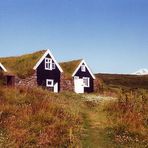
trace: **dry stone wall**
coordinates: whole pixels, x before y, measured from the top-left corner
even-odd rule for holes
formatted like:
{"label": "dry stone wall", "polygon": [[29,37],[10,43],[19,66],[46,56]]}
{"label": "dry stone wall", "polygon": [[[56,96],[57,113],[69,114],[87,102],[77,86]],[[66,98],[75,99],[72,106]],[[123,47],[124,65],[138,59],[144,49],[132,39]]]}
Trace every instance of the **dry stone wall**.
{"label": "dry stone wall", "polygon": [[64,74],[61,74],[61,80],[60,85],[61,91],[73,91],[74,89],[74,83],[72,77],[71,79],[67,79]]}
{"label": "dry stone wall", "polygon": [[17,77],[15,83],[16,86],[27,87],[36,87],[37,85],[37,78],[36,71],[33,75],[27,78],[23,79],[21,79]]}
{"label": "dry stone wall", "polygon": [[94,92],[99,92],[102,87],[101,79],[100,81],[97,77],[94,81]]}
{"label": "dry stone wall", "polygon": [[[17,86],[24,87],[35,87],[39,86],[37,84],[37,78],[36,71],[33,75],[25,79],[21,79],[17,77],[16,77],[15,81],[15,85]],[[74,83],[73,78],[68,78],[70,79],[66,78],[67,77],[63,74],[61,74],[60,90],[61,92],[66,91],[74,91]],[[94,92],[99,92],[101,87],[101,83],[99,79],[95,79],[94,82]]]}
{"label": "dry stone wall", "polygon": [[[35,87],[39,86],[37,84],[37,78],[36,71],[33,75],[25,79],[21,79],[17,77],[16,76],[15,85],[19,87],[19,86],[22,87]],[[73,85],[74,87],[73,80],[71,79],[66,79],[64,75],[65,74],[61,74],[60,90],[61,92],[64,91],[73,91]]]}

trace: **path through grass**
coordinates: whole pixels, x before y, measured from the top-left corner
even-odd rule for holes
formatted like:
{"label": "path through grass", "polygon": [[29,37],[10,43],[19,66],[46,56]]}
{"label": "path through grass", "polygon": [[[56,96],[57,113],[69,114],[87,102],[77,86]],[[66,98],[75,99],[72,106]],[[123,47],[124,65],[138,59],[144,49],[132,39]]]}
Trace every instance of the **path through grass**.
{"label": "path through grass", "polygon": [[103,102],[101,101],[98,106],[98,103],[96,108],[96,104],[94,104],[90,102],[86,102],[82,112],[83,116],[84,126],[84,131],[82,141],[82,147],[87,148],[107,148],[111,146],[109,145],[113,145],[113,142],[111,140],[109,132],[108,134],[107,123],[107,118],[105,113],[102,108]]}
{"label": "path through grass", "polygon": [[[107,112],[104,109],[107,104],[108,106],[108,103],[109,99],[101,99],[99,100],[97,96],[97,100],[96,102],[93,98],[93,101],[91,100],[84,101],[83,106],[81,109],[84,124],[84,128],[81,141],[82,145],[80,146],[83,148],[122,148],[129,148],[127,147],[134,148],[145,148],[148,146],[140,142],[134,143],[136,142],[119,143],[115,142],[115,133],[113,125],[110,124],[107,116]],[[85,99],[89,98],[88,97],[87,95]],[[113,101],[113,97],[111,100]]]}

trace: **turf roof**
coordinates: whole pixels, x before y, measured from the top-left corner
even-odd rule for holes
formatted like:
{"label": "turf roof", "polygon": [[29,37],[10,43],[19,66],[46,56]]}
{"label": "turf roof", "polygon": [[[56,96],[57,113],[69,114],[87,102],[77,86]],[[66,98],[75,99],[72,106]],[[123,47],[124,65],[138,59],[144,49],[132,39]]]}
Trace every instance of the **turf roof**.
{"label": "turf roof", "polygon": [[[42,50],[30,54],[26,54],[21,56],[12,57],[8,57],[0,58],[0,61],[4,66],[7,69],[8,73],[8,74],[12,74],[16,75],[21,78],[25,78],[32,75],[34,72],[33,68],[34,66],[43,55],[44,54],[46,50]],[[71,78],[71,76],[74,71],[77,67],[81,61],[82,60],[75,60],[71,61],[59,63],[63,70],[66,77],[67,78]]]}
{"label": "turf roof", "polygon": [[10,73],[16,75],[21,78],[25,78],[33,74],[34,73],[33,68],[33,67],[35,64],[41,57],[45,51],[46,50],[40,50],[42,51],[38,51],[30,54],[26,54],[21,56],[10,57],[0,58],[0,61],[4,66],[7,70],[9,74]]}
{"label": "turf roof", "polygon": [[73,73],[80,63],[81,61],[81,59],[77,60],[76,60],[64,62],[60,63],[60,65],[62,68],[66,77],[67,78],[71,78]]}

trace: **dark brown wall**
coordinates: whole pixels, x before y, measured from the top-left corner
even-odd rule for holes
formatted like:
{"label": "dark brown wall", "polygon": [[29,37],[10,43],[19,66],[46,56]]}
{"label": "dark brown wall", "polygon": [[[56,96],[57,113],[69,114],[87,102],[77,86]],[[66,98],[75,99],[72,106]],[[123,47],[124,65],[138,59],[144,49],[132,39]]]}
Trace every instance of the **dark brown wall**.
{"label": "dark brown wall", "polygon": [[[60,91],[60,72],[57,66],[56,67],[54,70],[45,70],[45,60],[43,60],[41,64],[38,66],[37,71],[37,84],[40,86],[46,87],[46,79],[53,79],[55,84],[56,83],[58,82],[58,91]],[[45,57],[51,58],[50,55],[48,55]]]}
{"label": "dark brown wall", "polygon": [[15,76],[8,76],[7,74],[6,78],[6,82],[7,86],[15,86]]}
{"label": "dark brown wall", "polygon": [[75,75],[75,76],[79,76],[81,78],[85,77],[89,77],[90,79],[90,87],[84,87],[84,92],[85,92],[89,93],[94,91],[94,81],[92,77],[87,68],[86,66],[86,71],[84,72],[81,71],[81,67],[80,67],[76,74]]}

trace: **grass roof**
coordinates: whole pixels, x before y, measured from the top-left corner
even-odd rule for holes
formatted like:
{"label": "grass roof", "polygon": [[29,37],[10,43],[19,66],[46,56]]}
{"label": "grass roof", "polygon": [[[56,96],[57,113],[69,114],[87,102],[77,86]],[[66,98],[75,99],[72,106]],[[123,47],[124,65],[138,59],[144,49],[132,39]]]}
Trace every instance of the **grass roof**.
{"label": "grass roof", "polygon": [[65,62],[60,63],[60,65],[62,68],[66,77],[67,78],[71,78],[72,75],[75,70],[80,63],[81,61],[81,59],[77,60],[76,60]]}
{"label": "grass roof", "polygon": [[42,51],[38,51],[30,54],[26,54],[21,56],[12,57],[8,57],[0,58],[0,61],[4,66],[7,70],[9,74],[10,73],[16,75],[21,78],[25,78],[33,74],[34,72],[33,68],[36,63],[41,57],[45,51],[46,50],[40,50]]}
{"label": "grass roof", "polygon": [[[25,78],[32,75],[34,72],[33,68],[37,62],[42,56],[45,52],[45,50],[40,50],[42,51],[38,51],[30,54],[26,54],[21,56],[9,57],[0,58],[0,61],[4,66],[7,70],[8,72],[8,74],[12,74],[16,75],[21,78]],[[72,60],[74,61],[64,62],[60,63],[60,65],[62,68],[66,77],[67,78],[71,78],[71,76],[74,71],[79,64],[81,60]]]}

